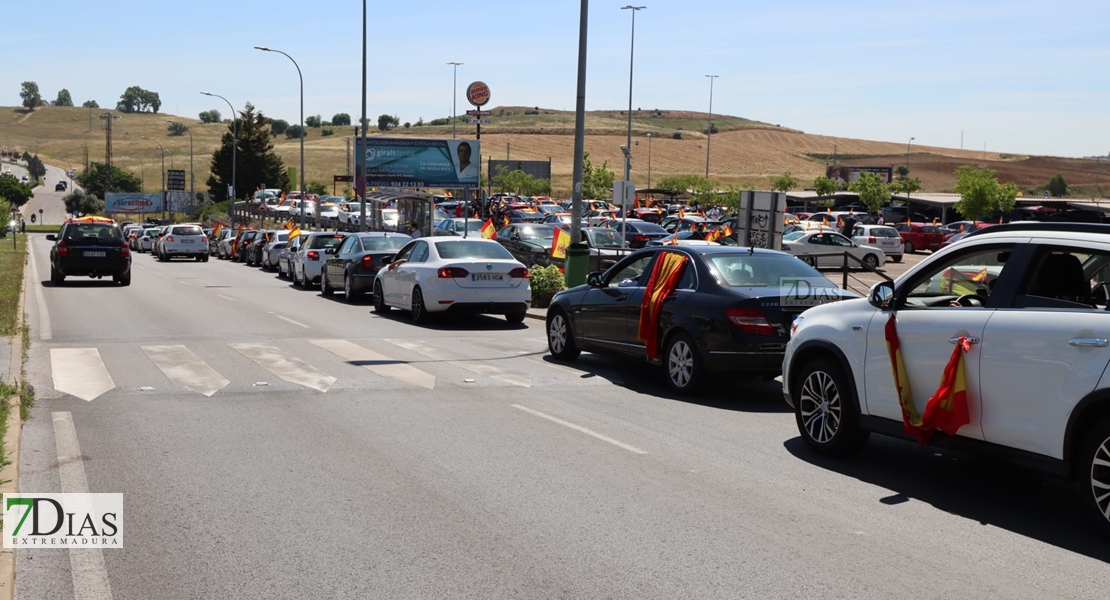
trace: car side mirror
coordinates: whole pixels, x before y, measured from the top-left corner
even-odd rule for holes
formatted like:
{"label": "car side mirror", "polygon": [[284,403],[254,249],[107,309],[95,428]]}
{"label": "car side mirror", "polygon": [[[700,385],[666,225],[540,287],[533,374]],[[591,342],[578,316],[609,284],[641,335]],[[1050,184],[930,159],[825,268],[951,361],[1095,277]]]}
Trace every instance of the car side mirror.
{"label": "car side mirror", "polygon": [[868,298],[871,305],[877,308],[885,310],[889,309],[893,303],[894,295],[894,287],[892,282],[884,281],[875,285],[870,289]]}
{"label": "car side mirror", "polygon": [[57,240],[57,236],[53,234],[50,234],[46,236],[46,240],[51,241],[55,241]]}
{"label": "car side mirror", "polygon": [[602,287],[601,272],[592,272],[587,275],[587,284],[592,287]]}

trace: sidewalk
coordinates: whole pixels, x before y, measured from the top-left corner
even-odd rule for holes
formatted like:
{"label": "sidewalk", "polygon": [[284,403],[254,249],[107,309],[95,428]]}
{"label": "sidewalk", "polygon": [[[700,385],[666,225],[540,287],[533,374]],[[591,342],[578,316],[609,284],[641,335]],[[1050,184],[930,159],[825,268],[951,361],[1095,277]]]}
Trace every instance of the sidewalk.
{"label": "sidewalk", "polygon": [[11,339],[7,337],[2,337],[0,340],[0,381],[8,381],[8,376],[9,367],[11,360]]}

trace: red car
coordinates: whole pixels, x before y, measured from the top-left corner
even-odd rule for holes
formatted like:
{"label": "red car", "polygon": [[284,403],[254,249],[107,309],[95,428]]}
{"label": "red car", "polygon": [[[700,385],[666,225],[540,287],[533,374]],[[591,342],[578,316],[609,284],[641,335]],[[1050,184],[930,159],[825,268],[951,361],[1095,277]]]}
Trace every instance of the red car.
{"label": "red car", "polygon": [[903,222],[894,226],[899,233],[904,245],[904,252],[908,254],[920,250],[928,250],[935,251],[941,248],[946,234],[939,226],[921,223],[907,223]]}

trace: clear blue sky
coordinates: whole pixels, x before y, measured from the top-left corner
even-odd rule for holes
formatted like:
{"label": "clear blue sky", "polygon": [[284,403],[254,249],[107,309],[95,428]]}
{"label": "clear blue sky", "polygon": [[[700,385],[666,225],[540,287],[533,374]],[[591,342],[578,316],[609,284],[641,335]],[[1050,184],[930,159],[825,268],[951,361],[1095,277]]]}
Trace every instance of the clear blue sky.
{"label": "clear blue sky", "polygon": [[[637,13],[633,107],[706,111],[709,103],[709,74],[716,74],[712,110],[826,135],[940,146],[964,148],[1005,152],[1073,156],[1106,155],[1110,149],[1110,2],[1103,0],[1032,1],[936,0],[906,4],[885,1],[781,0],[775,3],[734,0],[641,1],[648,7]],[[284,50],[298,61],[305,77],[305,115],[348,113],[356,124],[361,112],[361,2],[350,0],[238,0],[175,2],[44,0],[9,7],[0,46],[0,105],[19,105],[20,82],[35,81],[47,102],[66,87],[77,105],[93,98],[103,107],[114,107],[123,91],[132,84],[160,93],[163,113],[195,117],[201,110],[216,109],[228,117],[227,105],[199,91],[223,94],[240,110],[248,100],[269,116],[298,122],[298,80],[292,63],[281,55],[252,49],[256,44]],[[490,106],[519,105],[574,110],[580,3],[572,0],[456,2],[419,0],[412,2],[370,2],[368,116],[390,113],[405,122],[451,115],[452,68],[444,63],[458,61],[458,112],[466,111],[465,86],[480,79],[492,89]],[[631,15],[622,2],[590,2],[586,106],[590,110],[627,108]]]}

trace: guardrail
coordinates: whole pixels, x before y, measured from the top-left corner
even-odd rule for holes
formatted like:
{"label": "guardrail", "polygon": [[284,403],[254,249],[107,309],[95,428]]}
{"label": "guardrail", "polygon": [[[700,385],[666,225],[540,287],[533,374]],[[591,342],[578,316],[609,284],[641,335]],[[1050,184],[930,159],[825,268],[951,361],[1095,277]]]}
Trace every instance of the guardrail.
{"label": "guardrail", "polygon": [[[843,257],[843,262],[840,268],[842,275],[842,289],[846,290],[853,291],[849,283],[850,278],[865,286],[865,293],[871,286],[853,275],[851,269],[851,263],[854,262],[859,268],[865,272],[874,274],[889,282],[895,281],[883,272],[877,269],[871,267],[858,258],[852,255],[848,251],[842,252],[817,253],[801,255],[795,255],[800,261],[811,257],[815,259],[821,257]],[[815,269],[818,261],[814,260],[811,264]]]}

